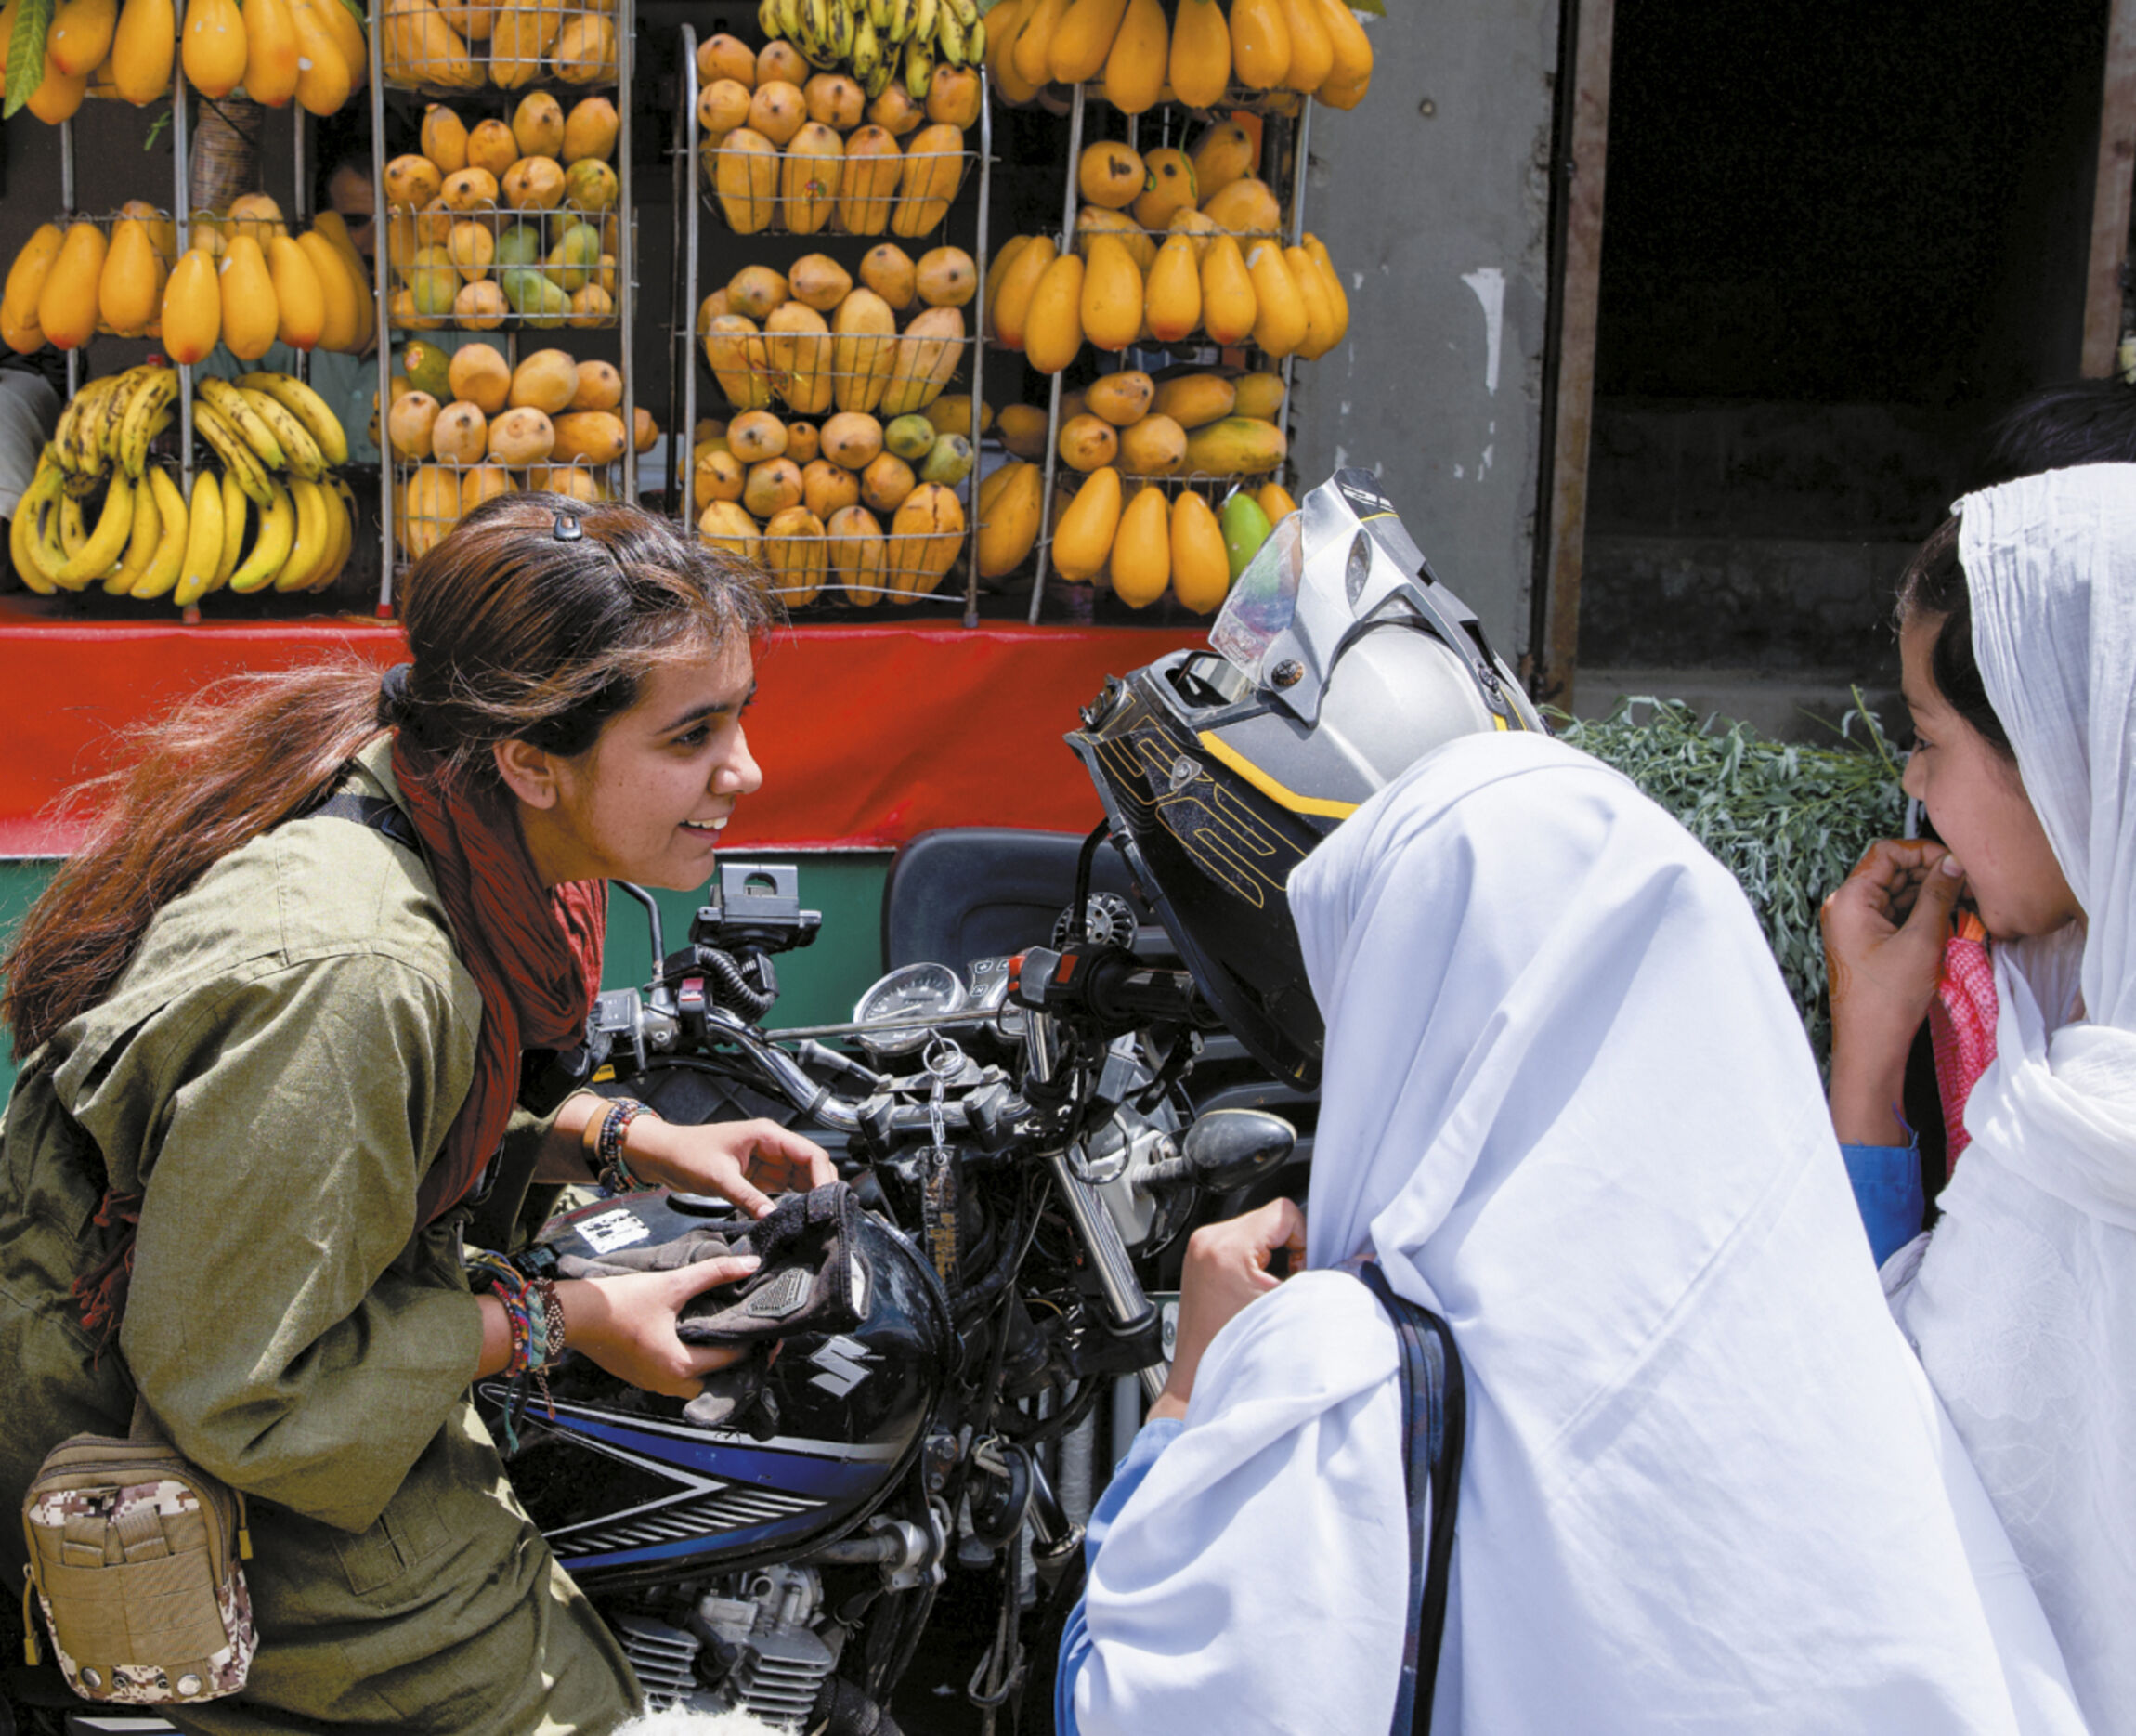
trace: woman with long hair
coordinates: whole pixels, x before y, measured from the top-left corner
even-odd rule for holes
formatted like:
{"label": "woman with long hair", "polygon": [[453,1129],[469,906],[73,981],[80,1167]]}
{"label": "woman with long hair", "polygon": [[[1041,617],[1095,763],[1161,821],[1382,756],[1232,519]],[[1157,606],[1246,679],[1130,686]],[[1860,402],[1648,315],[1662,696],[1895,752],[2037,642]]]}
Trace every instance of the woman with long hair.
{"label": "woman with long hair", "polygon": [[[12,1383],[0,1416],[0,1495],[17,1505],[44,1454],[71,1433],[125,1434],[137,1396],[180,1453],[249,1498],[254,1555],[245,1569],[260,1647],[241,1695],[170,1709],[187,1730],[605,1731],[632,1713],[638,1690],[624,1656],[512,1499],[500,1459],[468,1400],[473,1379],[540,1367],[562,1341],[644,1389],[686,1397],[729,1353],[683,1344],[675,1319],[694,1295],[747,1273],[753,1261],[710,1260],[671,1273],[558,1284],[536,1299],[472,1291],[460,1244],[470,1205],[497,1168],[587,1182],[591,1143],[625,1181],[721,1194],[761,1214],[768,1190],[836,1179],[820,1148],[767,1122],[684,1129],[577,1096],[545,1117],[516,1106],[525,1057],[576,1043],[599,980],[607,878],[686,889],[703,884],[734,806],[762,782],[741,725],[765,609],[760,576],[637,509],[523,493],[486,503],[412,568],[400,599],[411,659],[384,676],[352,660],[227,683],[151,731],[135,765],[107,782],[93,831],[26,917],[7,958],[4,1011],[21,1065],[0,1150],[0,1360]],[[22,1534],[0,1525],[0,1572],[20,1583]]]}

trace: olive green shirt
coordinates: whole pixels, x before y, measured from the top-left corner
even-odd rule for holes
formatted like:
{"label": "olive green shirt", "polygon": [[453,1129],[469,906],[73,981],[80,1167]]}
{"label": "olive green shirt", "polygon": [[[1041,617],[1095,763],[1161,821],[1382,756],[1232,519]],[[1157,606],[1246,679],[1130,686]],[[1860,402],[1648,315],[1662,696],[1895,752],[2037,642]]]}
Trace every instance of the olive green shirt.
{"label": "olive green shirt", "polygon": [[[630,1713],[637,1693],[627,1661],[513,1499],[501,1461],[467,1398],[483,1333],[459,1260],[459,1214],[419,1226],[416,1193],[471,1085],[481,1011],[477,987],[456,956],[435,883],[418,856],[365,825],[316,816],[284,824],[223,859],[156,915],[116,989],[26,1062],[8,1107],[0,1155],[0,1364],[13,1377],[0,1412],[0,1495],[15,1508],[44,1454],[71,1432],[124,1433],[133,1403],[120,1363],[83,1329],[68,1291],[111,1244],[93,1220],[106,1189],[144,1194],[120,1348],[139,1389],[182,1454],[248,1495],[254,1550],[246,1572],[262,1645],[243,1693],[175,1716],[184,1729],[223,1733],[355,1729],[452,1732],[605,1731]],[[359,755],[352,789],[397,798],[383,737]],[[0,1571],[21,1585],[22,1538],[0,1523]],[[520,1115],[512,1138],[540,1138],[545,1125]]]}

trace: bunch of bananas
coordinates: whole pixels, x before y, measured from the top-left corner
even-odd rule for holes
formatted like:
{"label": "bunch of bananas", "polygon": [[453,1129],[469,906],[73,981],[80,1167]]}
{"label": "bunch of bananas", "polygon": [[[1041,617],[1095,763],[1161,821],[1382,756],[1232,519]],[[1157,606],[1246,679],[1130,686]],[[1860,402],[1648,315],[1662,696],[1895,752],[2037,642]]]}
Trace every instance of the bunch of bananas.
{"label": "bunch of bananas", "polygon": [[[189,503],[166,467],[148,462],[148,445],[173,420],[178,382],[173,368],[145,367],[89,384],[69,405],[12,519],[10,551],[17,573],[33,592],[80,591],[98,581],[106,594],[147,600],[167,595],[181,608],[225,586],[234,592],[317,590],[333,582],[354,549],[356,500],[347,484],[329,471],[347,459],[346,436],[324,400],[293,376],[267,372],[197,382],[193,426],[222,464],[198,468]],[[104,498],[92,529],[85,505],[101,487]]]}
{"label": "bunch of bananas", "polygon": [[817,70],[848,70],[872,100],[900,76],[914,100],[925,100],[937,61],[954,68],[979,65],[986,50],[986,28],[974,0],[760,0],[758,20],[767,38],[789,40]]}

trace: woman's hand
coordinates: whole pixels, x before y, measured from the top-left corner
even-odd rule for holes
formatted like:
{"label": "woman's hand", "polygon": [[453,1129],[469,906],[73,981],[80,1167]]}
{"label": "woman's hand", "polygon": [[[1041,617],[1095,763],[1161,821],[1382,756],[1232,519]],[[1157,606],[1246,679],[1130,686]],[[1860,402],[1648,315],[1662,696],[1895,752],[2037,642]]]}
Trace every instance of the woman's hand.
{"label": "woman's hand", "polygon": [[1835,1129],[1843,1142],[1885,1145],[1907,1143],[1906,1131],[1896,1114],[1909,1047],[1934,998],[1954,907],[1964,887],[1963,868],[1942,845],[1925,840],[1882,841],[1872,845],[1848,879],[1825,900],[1819,916],[1825,943],[1833,1032],[1830,1103]]}
{"label": "woman's hand", "polygon": [[837,1169],[823,1147],[769,1119],[699,1125],[671,1124],[644,1115],[630,1124],[625,1150],[632,1169],[642,1178],[676,1191],[723,1197],[759,1220],[773,1210],[772,1193],[811,1189],[838,1181]]}
{"label": "woman's hand", "polygon": [[1287,1248],[1295,1265],[1304,1260],[1306,1228],[1303,1211],[1290,1199],[1277,1199],[1249,1214],[1194,1231],[1186,1253],[1173,1360],[1165,1391],[1148,1411],[1149,1419],[1184,1416],[1201,1359],[1217,1334],[1249,1303],[1277,1287],[1281,1281],[1268,1268],[1275,1251]]}
{"label": "woman's hand", "polygon": [[732,1256],[703,1260],[671,1271],[600,1279],[563,1280],[556,1286],[566,1312],[567,1348],[585,1353],[602,1368],[634,1386],[671,1397],[692,1398],[701,1391],[701,1377],[740,1360],[749,1353],[748,1348],[687,1345],[677,1337],[676,1323],[684,1306],[702,1292],[750,1275],[762,1263],[756,1256]]}

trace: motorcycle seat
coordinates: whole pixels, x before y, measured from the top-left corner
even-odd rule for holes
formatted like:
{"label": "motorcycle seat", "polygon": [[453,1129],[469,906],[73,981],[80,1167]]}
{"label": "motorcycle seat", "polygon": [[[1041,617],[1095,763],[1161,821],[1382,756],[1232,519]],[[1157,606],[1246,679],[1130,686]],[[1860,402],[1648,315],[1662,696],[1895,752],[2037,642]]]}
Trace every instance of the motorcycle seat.
{"label": "motorcycle seat", "polygon": [[[881,929],[884,970],[921,961],[946,964],[961,972],[973,959],[1006,956],[1048,942],[1056,920],[1073,899],[1081,835],[1000,828],[947,828],[921,833],[897,850],[885,884]],[[1115,851],[1101,847],[1094,859],[1090,889],[1128,897],[1144,924],[1155,919],[1133,895],[1126,865]]]}

